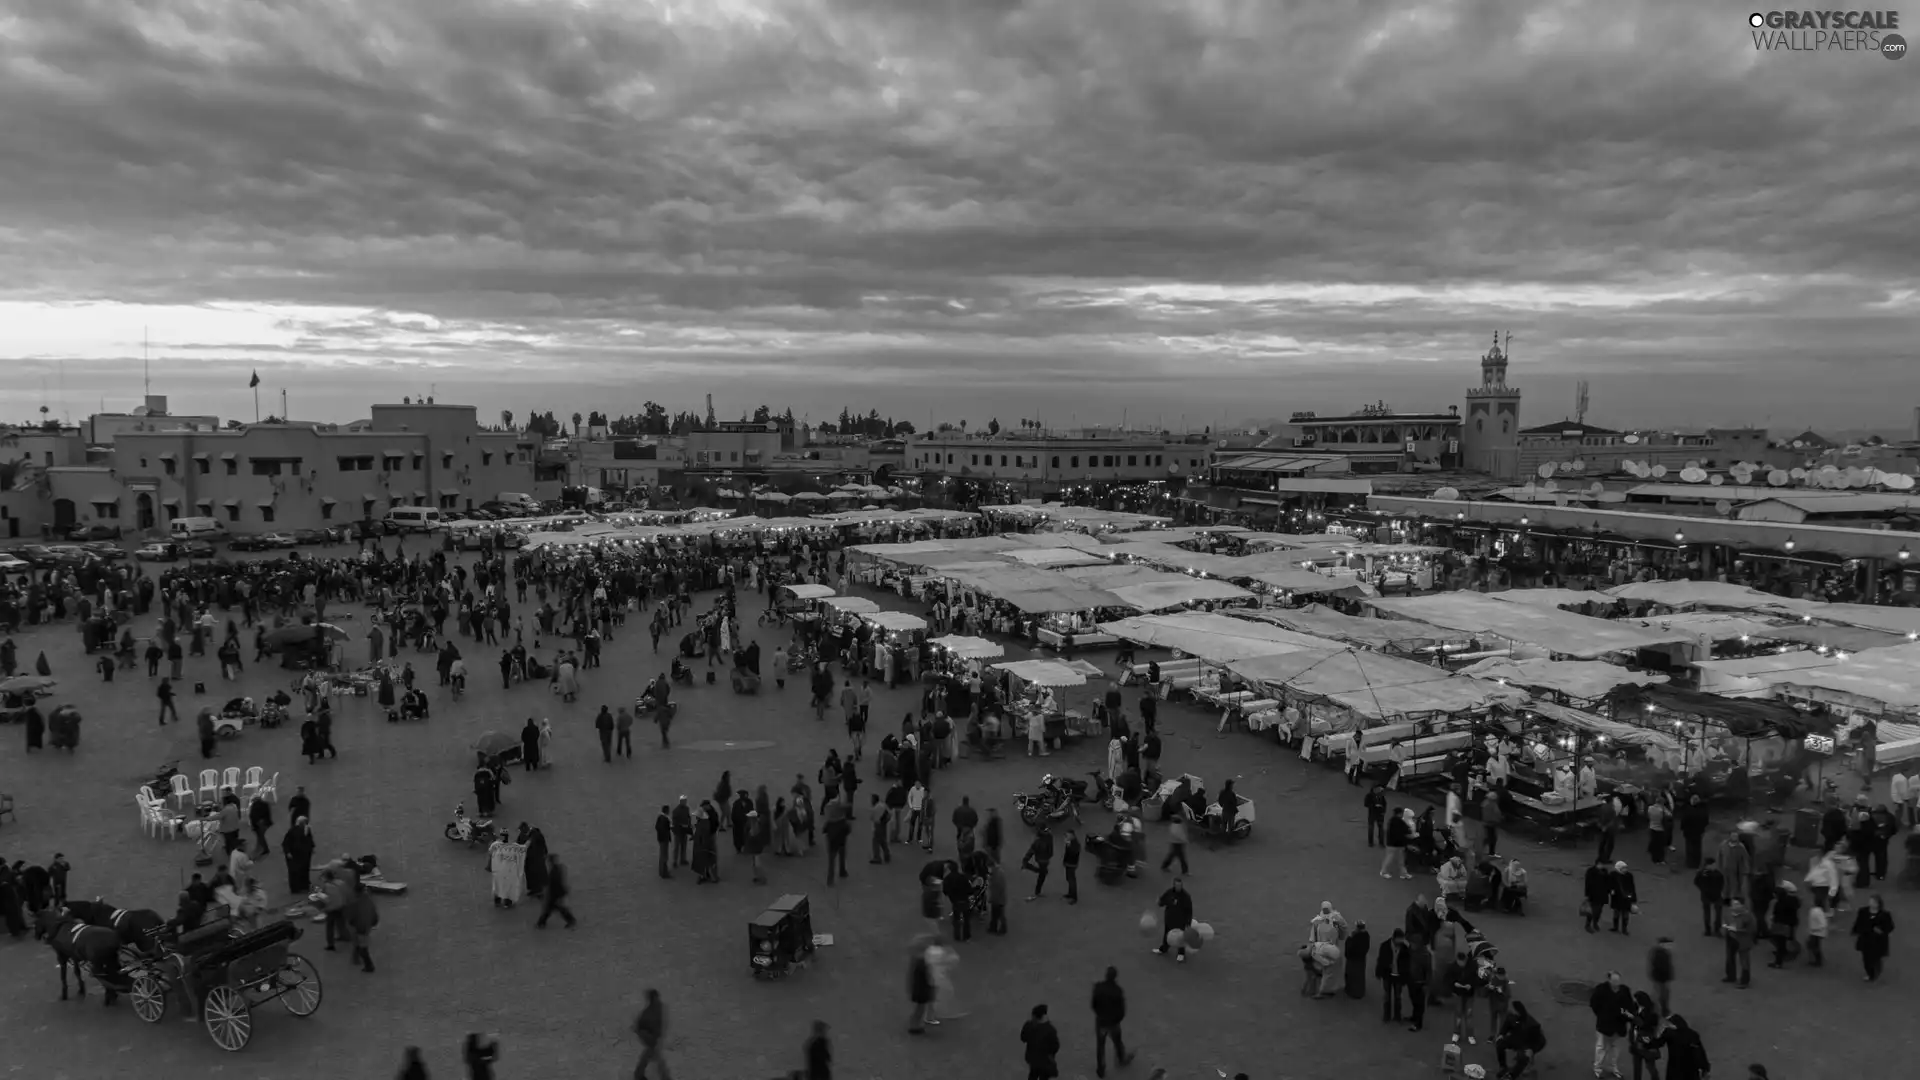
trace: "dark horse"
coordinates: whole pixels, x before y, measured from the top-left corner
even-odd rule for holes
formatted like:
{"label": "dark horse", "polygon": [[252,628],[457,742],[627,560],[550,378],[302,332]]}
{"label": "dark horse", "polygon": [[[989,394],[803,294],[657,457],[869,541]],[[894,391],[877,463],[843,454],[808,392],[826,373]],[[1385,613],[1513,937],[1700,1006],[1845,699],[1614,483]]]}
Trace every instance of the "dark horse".
{"label": "dark horse", "polygon": [[74,970],[78,997],[87,995],[83,976],[90,967],[105,992],[104,1004],[110,1007],[127,984],[121,968],[119,936],[110,928],[91,926],[77,918],[52,909],[36,913],[36,927],[55,951],[61,979],[61,1001],[69,1000],[66,975],[70,965]]}
{"label": "dark horse", "polygon": [[132,958],[151,958],[157,955],[159,939],[168,921],[158,912],[148,909],[119,909],[97,899],[93,901],[70,901],[65,906],[66,912],[90,926],[110,929],[118,935],[123,952],[130,953]]}

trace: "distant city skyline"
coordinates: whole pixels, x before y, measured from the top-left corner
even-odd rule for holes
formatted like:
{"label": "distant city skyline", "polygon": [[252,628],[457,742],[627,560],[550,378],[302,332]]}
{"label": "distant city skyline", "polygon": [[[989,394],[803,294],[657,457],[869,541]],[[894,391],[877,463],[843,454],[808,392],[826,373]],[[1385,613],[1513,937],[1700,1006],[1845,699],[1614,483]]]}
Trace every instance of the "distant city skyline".
{"label": "distant city skyline", "polygon": [[481,411],[700,409],[708,392],[725,420],[763,403],[823,418],[855,405],[899,419],[1233,427],[1302,409],[1340,413],[1380,399],[1410,411],[1458,404],[1494,331],[1510,331],[1525,426],[1572,414],[1577,381],[1592,384],[1590,421],[1615,427],[1907,430],[1920,395],[1920,83],[1879,57],[1756,52],[1742,11],[1640,0],[1604,5],[1067,0],[918,4],[847,0],[574,3],[396,0],[305,7],[157,6],[82,0],[15,11],[0,75],[0,420],[138,405],[144,346],[174,410],[252,419],[251,372],[260,371],[263,415],[286,388],[295,418],[352,420],[374,401],[431,394]]}

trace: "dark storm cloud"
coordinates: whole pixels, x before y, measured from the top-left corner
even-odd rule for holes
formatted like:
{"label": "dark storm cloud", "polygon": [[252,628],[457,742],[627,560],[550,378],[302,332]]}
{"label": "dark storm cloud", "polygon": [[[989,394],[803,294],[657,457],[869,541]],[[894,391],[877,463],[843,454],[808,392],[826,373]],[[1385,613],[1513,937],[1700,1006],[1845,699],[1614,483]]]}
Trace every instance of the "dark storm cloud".
{"label": "dark storm cloud", "polygon": [[16,7],[0,30],[0,300],[295,308],[277,339],[191,334],[175,355],[418,359],[486,367],[537,356],[550,371],[604,372],[630,357],[661,365],[802,371],[819,383],[916,384],[965,370],[1006,383],[1157,380],[1163,393],[1201,393],[1194,380],[1402,362],[1470,363],[1492,325],[1517,326],[1536,372],[1641,365],[1712,372],[1790,361],[1886,360],[1910,340],[1916,308],[1915,82],[1904,66],[1863,54],[1756,54],[1741,14],[1710,4],[1350,0],[765,0],[761,3],[227,2],[72,0]]}

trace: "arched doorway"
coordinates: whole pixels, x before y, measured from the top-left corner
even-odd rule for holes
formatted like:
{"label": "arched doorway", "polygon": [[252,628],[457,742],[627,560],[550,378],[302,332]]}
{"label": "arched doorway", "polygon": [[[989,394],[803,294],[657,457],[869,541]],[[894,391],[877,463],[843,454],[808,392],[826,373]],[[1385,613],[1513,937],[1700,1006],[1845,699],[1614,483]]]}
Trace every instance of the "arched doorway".
{"label": "arched doorway", "polygon": [[152,495],[148,493],[140,493],[136,500],[138,528],[145,530],[154,528],[156,524],[155,508]]}
{"label": "arched doorway", "polygon": [[72,499],[55,499],[53,504],[54,516],[54,525],[56,529],[64,530],[72,526],[77,520],[75,504]]}

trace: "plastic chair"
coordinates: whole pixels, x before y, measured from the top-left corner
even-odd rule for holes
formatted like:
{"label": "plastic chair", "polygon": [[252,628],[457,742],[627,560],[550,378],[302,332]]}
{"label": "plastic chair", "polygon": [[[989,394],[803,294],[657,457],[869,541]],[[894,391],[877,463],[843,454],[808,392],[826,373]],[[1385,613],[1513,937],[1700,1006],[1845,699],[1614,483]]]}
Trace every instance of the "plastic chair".
{"label": "plastic chair", "polygon": [[206,803],[217,803],[219,797],[220,775],[217,769],[203,769],[200,774],[198,792],[199,801]]}
{"label": "plastic chair", "polygon": [[264,783],[259,786],[255,793],[256,797],[263,799],[270,803],[277,803],[278,799],[277,791],[278,771]]}
{"label": "plastic chair", "polygon": [[184,774],[176,774],[171,779],[171,788],[170,795],[172,799],[180,808],[184,809],[188,801],[194,799],[195,791],[192,781]]}
{"label": "plastic chair", "polygon": [[242,789],[242,803],[250,803],[264,783],[264,772],[262,767],[256,766],[247,768]]}
{"label": "plastic chair", "polygon": [[150,836],[157,836],[158,820],[143,789],[136,789],[136,803],[139,811],[141,828]]}
{"label": "plastic chair", "polygon": [[237,767],[227,767],[222,775],[221,786],[223,790],[232,790],[237,795],[241,786],[241,770]]}

